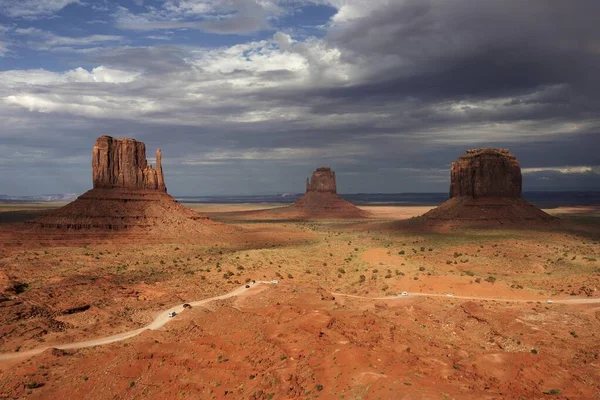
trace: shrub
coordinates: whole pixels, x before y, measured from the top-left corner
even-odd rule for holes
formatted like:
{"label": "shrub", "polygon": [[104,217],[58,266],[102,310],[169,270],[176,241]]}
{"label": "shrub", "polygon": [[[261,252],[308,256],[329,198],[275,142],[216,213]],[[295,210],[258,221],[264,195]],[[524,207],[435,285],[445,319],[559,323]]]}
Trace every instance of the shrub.
{"label": "shrub", "polygon": [[497,278],[493,276],[489,276],[485,279],[487,282],[494,283],[497,279]]}

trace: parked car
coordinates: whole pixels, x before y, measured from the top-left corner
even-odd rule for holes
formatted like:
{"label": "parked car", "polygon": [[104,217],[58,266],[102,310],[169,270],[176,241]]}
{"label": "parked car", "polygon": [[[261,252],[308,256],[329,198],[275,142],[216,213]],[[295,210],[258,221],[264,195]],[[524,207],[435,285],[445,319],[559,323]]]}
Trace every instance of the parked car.
{"label": "parked car", "polygon": [[272,280],[271,283],[273,284],[277,284],[280,282],[277,280]]}
{"label": "parked car", "polygon": [[250,285],[246,284],[245,287],[246,288],[250,288]]}
{"label": "parked car", "polygon": [[168,317],[171,318],[175,317],[177,314],[176,312],[172,311],[173,312],[169,312]]}
{"label": "parked car", "polygon": [[408,292],[404,291],[401,293],[401,296],[408,296]]}

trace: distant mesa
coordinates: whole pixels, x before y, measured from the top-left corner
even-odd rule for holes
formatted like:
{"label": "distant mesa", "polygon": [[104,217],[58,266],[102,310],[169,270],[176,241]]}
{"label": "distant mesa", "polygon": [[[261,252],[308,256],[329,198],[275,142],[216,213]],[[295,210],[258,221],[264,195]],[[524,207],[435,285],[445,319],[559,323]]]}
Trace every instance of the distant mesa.
{"label": "distant mesa", "polygon": [[305,195],[298,199],[294,205],[295,209],[302,215],[307,217],[324,218],[358,218],[365,217],[367,213],[344,199],[337,195],[337,189],[335,172],[328,167],[322,167],[317,169],[306,183],[306,191]]}
{"label": "distant mesa", "polygon": [[429,224],[441,223],[450,225],[481,224],[518,224],[525,221],[534,222],[548,222],[556,219],[522,199],[522,175],[519,163],[509,150],[496,148],[480,148],[469,150],[451,165],[450,199],[438,207],[416,219]]}
{"label": "distant mesa", "polygon": [[120,231],[145,233],[150,232],[156,233],[158,238],[162,235],[188,235],[192,233],[216,233],[216,228],[222,225],[211,221],[190,209],[181,205],[167,193],[162,167],[162,155],[159,149],[156,154],[156,168],[147,163],[145,144],[134,139],[102,136],[96,140],[92,153],[92,168],[93,188],[62,208],[52,211],[32,223],[34,229],[76,232],[111,232]]}

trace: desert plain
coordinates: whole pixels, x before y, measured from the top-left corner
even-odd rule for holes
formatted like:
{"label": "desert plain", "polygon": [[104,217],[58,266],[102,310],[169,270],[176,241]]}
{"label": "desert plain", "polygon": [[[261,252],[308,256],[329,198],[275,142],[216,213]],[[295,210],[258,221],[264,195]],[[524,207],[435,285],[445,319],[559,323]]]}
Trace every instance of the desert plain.
{"label": "desert plain", "polygon": [[[61,241],[41,235],[16,236],[12,227],[48,213],[46,209],[63,204],[1,204],[0,209],[0,398],[59,399],[294,399],[600,399],[600,207],[555,208],[544,211],[560,218],[561,223],[544,228],[526,225],[501,228],[455,228],[440,233],[413,229],[401,221],[424,213],[432,207],[361,206],[367,218],[336,220],[264,219],[258,209],[275,210],[282,205],[186,204],[191,209],[228,228],[227,235],[195,241],[159,237],[141,241],[139,236],[123,234],[117,238],[87,236]],[[156,329],[140,330],[171,307],[224,295],[236,290],[237,295],[188,307]],[[121,341],[84,348],[60,347],[138,330],[138,334]]]}

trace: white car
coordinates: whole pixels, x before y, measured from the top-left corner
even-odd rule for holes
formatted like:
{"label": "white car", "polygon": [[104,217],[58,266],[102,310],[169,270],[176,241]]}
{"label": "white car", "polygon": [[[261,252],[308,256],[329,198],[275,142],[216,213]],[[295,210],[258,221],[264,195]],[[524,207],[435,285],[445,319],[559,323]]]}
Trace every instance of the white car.
{"label": "white car", "polygon": [[554,302],[551,300],[547,300],[546,303],[551,304]]}
{"label": "white car", "polygon": [[446,297],[453,297],[453,294],[452,293],[448,293],[447,292]]}
{"label": "white car", "polygon": [[273,284],[277,284],[280,282],[277,280],[272,280],[271,283]]}
{"label": "white car", "polygon": [[168,317],[171,318],[175,317],[177,314],[176,312],[172,311],[173,312],[169,312]]}
{"label": "white car", "polygon": [[408,292],[404,291],[401,293],[401,296],[408,296]]}

